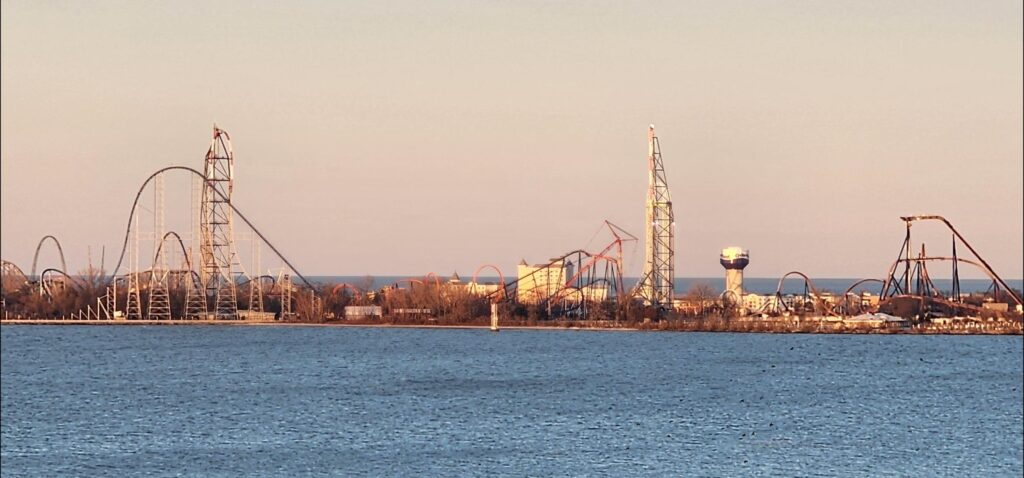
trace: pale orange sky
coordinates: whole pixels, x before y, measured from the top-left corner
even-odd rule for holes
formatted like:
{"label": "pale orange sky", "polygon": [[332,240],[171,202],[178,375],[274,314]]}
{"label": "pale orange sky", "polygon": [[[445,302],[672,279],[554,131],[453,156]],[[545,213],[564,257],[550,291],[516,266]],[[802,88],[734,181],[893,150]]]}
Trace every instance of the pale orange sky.
{"label": "pale orange sky", "polygon": [[[54,234],[63,242],[71,270],[85,267],[87,246],[116,255],[136,188],[149,173],[171,163],[200,167],[214,120],[231,133],[236,153],[236,203],[305,274],[470,274],[479,264],[495,263],[510,275],[521,258],[535,263],[579,247],[601,248],[604,238],[590,239],[605,218],[641,237],[646,183],[646,127],[657,124],[677,218],[677,276],[719,276],[718,251],[733,244],[751,249],[750,277],[772,277],[796,268],[816,277],[882,277],[904,238],[900,214],[945,214],[1005,278],[1023,277],[1022,2],[874,2],[486,2],[2,2],[2,86],[0,254],[28,269],[39,238]],[[168,225],[177,229],[187,222],[187,182],[168,178]],[[948,251],[950,237],[935,226],[918,227],[932,251]],[[643,247],[627,248],[627,272],[639,272]],[[264,250],[265,267],[277,265]],[[40,261],[56,262],[48,251]]]}

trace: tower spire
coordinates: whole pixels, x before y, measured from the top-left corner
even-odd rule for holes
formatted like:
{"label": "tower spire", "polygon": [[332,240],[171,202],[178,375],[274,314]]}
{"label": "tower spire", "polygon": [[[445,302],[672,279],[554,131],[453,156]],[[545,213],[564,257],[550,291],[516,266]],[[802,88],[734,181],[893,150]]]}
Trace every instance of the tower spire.
{"label": "tower spire", "polygon": [[233,187],[233,154],[229,134],[214,124],[211,146],[206,154],[204,172],[205,180],[202,192],[200,224],[201,246],[201,279],[207,297],[212,298],[214,306],[210,309],[216,319],[237,319],[237,299],[235,277],[231,270],[235,259],[232,209],[230,204]]}
{"label": "tower spire", "polygon": [[646,235],[644,271],[634,293],[647,305],[670,309],[674,296],[674,229],[675,225],[670,194],[663,165],[659,141],[652,123],[648,130],[648,172],[649,184],[646,203],[645,227]]}

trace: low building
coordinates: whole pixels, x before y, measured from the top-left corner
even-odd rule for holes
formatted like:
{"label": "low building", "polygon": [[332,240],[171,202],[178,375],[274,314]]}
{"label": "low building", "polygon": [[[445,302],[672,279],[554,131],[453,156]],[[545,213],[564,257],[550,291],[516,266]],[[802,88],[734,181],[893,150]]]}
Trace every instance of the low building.
{"label": "low building", "polygon": [[880,301],[880,296],[865,291],[860,294],[860,304],[862,308],[872,308],[877,307]]}
{"label": "low building", "polygon": [[383,315],[381,306],[374,305],[372,306],[346,306],[344,310],[345,319],[371,318],[375,317],[379,318]]}
{"label": "low building", "polygon": [[867,313],[856,316],[843,318],[842,320],[844,324],[864,327],[877,328],[905,328],[910,326],[910,322],[907,319],[883,313]]}
{"label": "low building", "polygon": [[465,289],[468,293],[476,295],[487,295],[498,291],[502,286],[502,284],[490,282],[484,283],[478,283],[470,282],[465,284]]}
{"label": "low building", "polygon": [[988,310],[1000,312],[1007,312],[1009,309],[1007,303],[997,302],[986,302],[981,305],[984,310]]}
{"label": "low building", "polygon": [[433,309],[427,308],[397,308],[392,311],[395,315],[408,316],[426,316],[433,315]]}
{"label": "low building", "polygon": [[775,295],[745,294],[742,298],[742,307],[752,313],[759,313],[770,310],[772,309],[775,299]]}

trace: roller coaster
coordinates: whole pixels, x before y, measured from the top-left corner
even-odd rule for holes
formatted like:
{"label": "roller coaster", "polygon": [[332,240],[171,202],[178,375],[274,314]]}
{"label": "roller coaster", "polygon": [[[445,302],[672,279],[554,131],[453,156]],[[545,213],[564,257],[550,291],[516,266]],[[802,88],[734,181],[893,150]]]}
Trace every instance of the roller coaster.
{"label": "roller coaster", "polygon": [[[321,303],[314,286],[231,201],[235,158],[229,134],[214,124],[212,141],[205,157],[203,171],[186,166],[169,166],[156,170],[141,183],[131,204],[120,253],[111,274],[101,267],[98,276],[103,289],[91,294],[97,303],[71,315],[77,317],[136,320],[201,319],[250,319],[274,310],[278,317],[288,317],[300,302],[306,302],[306,315],[313,316]],[[622,243],[638,239],[610,222],[603,222],[615,239],[600,251],[575,250],[561,255],[508,283],[497,266],[486,265],[476,270],[467,290],[474,295],[484,294],[492,302],[528,303],[542,307],[552,316],[586,317],[593,304],[605,302],[625,303],[650,287],[627,291],[623,284]],[[68,291],[86,292],[97,281],[90,279],[88,287],[67,269],[63,248],[57,238],[49,234],[41,239],[36,249],[30,274],[26,276],[16,265],[4,262],[4,295],[32,290],[47,303],[61,298]],[[199,237],[164,230],[163,177],[179,171],[201,184],[201,203],[191,208],[199,227]],[[260,274],[258,264],[247,271],[239,259],[234,236],[234,222],[237,217],[283,263],[277,279]],[[648,226],[672,227],[670,203],[653,127],[648,132],[648,166],[660,177],[656,202],[669,216],[647,217]],[[661,234],[658,271],[669,270],[657,287],[659,293],[654,303],[660,306],[671,305],[672,235]],[[144,260],[139,247],[141,232],[139,213],[144,192],[154,191],[152,236],[153,256]],[[36,278],[40,251],[46,243],[53,243],[60,255],[60,267],[48,268]],[[437,275],[429,274],[418,282],[425,288],[431,281],[439,304],[443,303],[442,284]],[[499,285],[477,283],[478,274],[487,267],[499,273]],[[372,294],[349,286],[338,286],[329,295],[352,293],[356,298]],[[168,249],[181,251],[181,264],[168,265]],[[290,277],[298,277],[303,287],[297,288]],[[254,262],[258,262],[258,248],[254,248]],[[90,275],[96,275],[90,263]]]}
{"label": "roller coaster", "polygon": [[[32,293],[41,298],[44,305],[73,291],[78,294],[89,293],[90,285],[98,277],[101,287],[89,300],[97,303],[63,318],[147,320],[247,319],[256,320],[269,317],[288,318],[296,313],[313,314],[319,301],[315,294],[303,294],[291,281],[292,276],[298,277],[306,290],[312,292],[314,287],[231,200],[233,155],[227,133],[215,126],[213,142],[206,158],[207,174],[186,166],[169,166],[157,170],[144,180],[137,191],[130,210],[119,257],[111,274],[90,267],[85,276],[97,276],[90,279],[69,273],[62,244],[54,235],[46,235],[40,240],[34,253],[32,267],[28,276],[15,264],[3,260],[2,290],[6,313],[10,312],[6,298],[11,294]],[[177,231],[162,231],[163,207],[162,177],[173,172],[182,172],[203,184],[203,206],[209,209],[211,203],[215,203],[214,211],[200,211],[200,237],[190,247]],[[230,224],[235,217],[241,220],[249,229],[288,269],[282,268],[277,279],[267,275],[249,274],[238,259]],[[141,198],[155,180],[157,185],[154,192],[154,252],[148,269],[141,269],[139,214]],[[55,245],[60,259],[60,267],[48,267],[36,276],[41,249],[48,243]],[[182,263],[171,268],[167,264],[168,242],[176,245],[182,256]],[[209,163],[230,159],[227,169]],[[18,313],[39,315],[38,311],[12,311]],[[241,297],[235,297],[234,290],[248,291]],[[231,294],[222,294],[223,289],[230,289]],[[199,245],[203,248],[198,255],[195,250]],[[122,271],[127,259],[128,269]]]}
{"label": "roller coaster", "polygon": [[[90,265],[84,273],[69,272],[62,244],[54,235],[43,235],[35,249],[29,274],[10,261],[3,260],[0,293],[6,314],[51,317],[56,309],[47,304],[67,303],[73,295],[81,310],[59,317],[113,320],[223,320],[312,319],[322,315],[322,298],[333,298],[336,306],[343,295],[366,303],[378,293],[405,288],[435,303],[442,314],[453,298],[451,284],[458,283],[468,293],[492,303],[539,308],[549,317],[588,318],[597,306],[641,304],[663,311],[674,306],[674,220],[658,141],[652,126],[648,132],[649,182],[646,221],[646,263],[638,285],[629,291],[623,285],[623,244],[639,239],[607,220],[600,228],[609,232],[613,240],[599,250],[576,249],[536,265],[521,264],[516,279],[508,281],[497,265],[480,265],[467,285],[455,280],[444,284],[436,274],[404,280],[376,292],[342,283],[318,296],[315,284],[306,278],[231,200],[235,160],[229,134],[215,125],[202,172],[187,166],[167,166],[154,171],[139,186],[130,209],[117,263],[108,275],[104,259],[99,270]],[[861,312],[894,311],[900,315],[978,314],[986,307],[961,293],[959,274],[961,264],[978,268],[992,280],[987,297],[1021,307],[1021,297],[997,274],[946,218],[936,215],[902,216],[907,232],[898,256],[883,279],[863,279],[850,286],[841,296],[819,290],[808,275],[792,270],[781,277],[774,295],[753,312],[777,315],[804,314],[835,316]],[[182,172],[192,184],[193,202],[198,195],[202,202],[191,206],[190,235],[164,229],[163,178]],[[922,242],[919,253],[912,255],[911,224],[924,221],[941,222],[953,235],[950,255],[929,256]],[[252,234],[251,268],[244,268],[233,236],[236,217]],[[927,266],[939,262],[951,264],[952,289],[941,292],[930,276]],[[143,232],[140,222],[140,210],[152,211],[155,226],[144,234],[152,238],[152,254],[144,258],[139,246]],[[259,249],[265,245],[282,264],[276,274],[261,273]],[[881,285],[877,301],[865,302],[852,291],[869,282]],[[41,250],[50,243],[58,253],[59,267],[51,263],[38,274]],[[790,279],[803,279],[803,295],[783,294],[783,284]],[[31,310],[11,308],[7,298],[32,296]],[[479,274],[489,268],[498,274],[498,284],[479,284]],[[146,191],[154,192],[153,208],[146,208],[142,200]],[[181,255],[178,264],[169,264],[172,253]],[[958,250],[965,248],[971,256],[962,258]],[[743,297],[732,297],[735,306]]]}
{"label": "roller coaster", "polygon": [[[623,287],[623,243],[639,240],[634,236],[607,220],[601,226],[612,235],[613,240],[597,253],[579,249],[558,256],[509,282],[502,282],[501,286],[484,296],[493,302],[530,305],[544,309],[550,317],[570,317],[586,319],[594,304],[612,302],[623,304],[632,298],[632,293]],[[474,285],[477,278],[474,273]]]}
{"label": "roller coaster", "polygon": [[[946,218],[936,215],[901,216],[905,223],[906,235],[897,258],[891,265],[884,281],[880,295],[879,309],[892,311],[904,315],[914,314],[920,316],[962,314],[977,315],[984,307],[966,301],[960,285],[960,264],[967,264],[983,272],[992,281],[985,295],[997,300],[1004,300],[1018,306],[1022,305],[1021,297],[1003,280]],[[951,233],[952,241],[950,256],[929,256],[923,242],[917,255],[912,257],[911,227],[915,223],[925,221],[940,222]],[[928,270],[928,265],[935,262],[950,263],[952,281],[951,290],[943,291],[936,287]],[[958,245],[965,247],[971,255],[972,259],[961,257],[958,252]]]}
{"label": "roller coaster", "polygon": [[[1020,306],[1021,298],[988,264],[947,219],[936,215],[901,216],[906,226],[906,234],[897,259],[891,264],[884,279],[868,278],[855,281],[839,297],[819,291],[810,277],[799,271],[788,272],[780,280],[772,299],[755,312],[775,315],[808,314],[819,316],[845,316],[865,312],[884,312],[905,317],[915,316],[920,318],[932,316],[978,315],[983,312],[982,299],[962,294],[960,282],[960,266],[966,264],[983,272],[991,281],[989,288],[981,295],[991,301],[999,301]],[[932,256],[927,254],[925,244],[921,242],[918,254],[912,255],[911,229],[912,223],[930,221],[942,223],[952,235],[951,255],[945,256]],[[945,291],[936,286],[928,270],[930,263],[949,263],[951,267],[951,288]],[[880,285],[876,303],[865,303],[854,290],[868,283]],[[790,277],[803,278],[804,294],[783,296],[783,282]],[[958,252],[959,247],[967,248],[972,258],[962,257]]]}

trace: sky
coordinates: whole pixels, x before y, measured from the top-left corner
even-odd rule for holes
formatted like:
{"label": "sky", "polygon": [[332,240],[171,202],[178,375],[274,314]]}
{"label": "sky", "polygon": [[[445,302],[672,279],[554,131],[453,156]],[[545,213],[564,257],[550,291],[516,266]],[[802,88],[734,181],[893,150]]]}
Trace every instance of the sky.
{"label": "sky", "polygon": [[[648,123],[657,126],[676,216],[676,276],[720,276],[719,250],[734,245],[750,249],[749,277],[773,277],[795,269],[814,277],[884,277],[906,234],[900,215],[937,214],[947,217],[1004,279],[1024,277],[1024,152],[1022,148],[1022,6],[1020,1],[648,1],[224,2],[2,1],[0,33],[0,256],[28,270],[38,240],[49,233],[61,241],[71,270],[80,270],[106,246],[107,268],[121,246],[133,198],[146,176],[165,165],[202,166],[214,121],[231,134],[236,160],[234,203],[304,275],[421,275],[430,272],[468,276],[481,264],[495,264],[510,276],[521,259],[534,264],[577,248],[601,250],[612,238],[599,229],[605,219],[643,238]],[[167,227],[188,232],[190,180],[179,174],[165,179]],[[923,239],[932,254],[949,253],[951,236],[938,223],[914,225],[915,251]],[[640,273],[643,242],[624,246],[627,274]],[[56,265],[56,253],[44,247],[39,267]],[[281,265],[265,248],[261,268]],[[144,204],[139,223],[153,222]]]}

